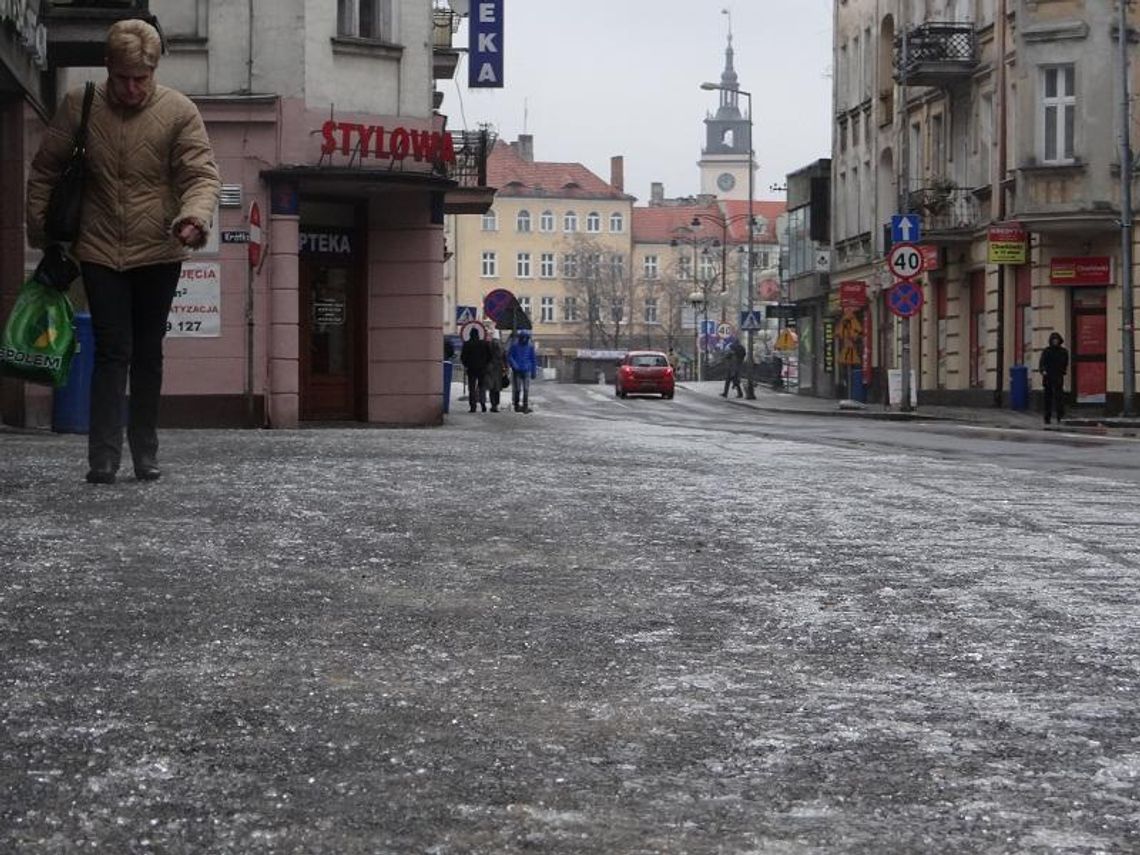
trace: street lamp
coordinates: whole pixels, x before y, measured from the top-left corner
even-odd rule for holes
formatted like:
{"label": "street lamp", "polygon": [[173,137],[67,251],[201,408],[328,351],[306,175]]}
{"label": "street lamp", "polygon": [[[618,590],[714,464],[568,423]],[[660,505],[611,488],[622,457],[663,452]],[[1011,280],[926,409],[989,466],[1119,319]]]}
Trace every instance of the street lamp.
{"label": "street lamp", "polygon": [[[699,276],[698,248],[705,259],[709,257],[709,247],[719,247],[719,241],[712,239],[679,236],[675,235],[670,241],[670,246],[675,248],[684,244],[692,247],[692,275],[695,281],[699,282],[701,290],[690,294],[689,301],[694,311],[694,325],[698,327],[695,348],[697,364],[697,381],[703,380],[702,353],[702,336],[704,341],[704,363],[708,362],[707,343],[707,335],[708,311],[710,278]],[[704,323],[700,325],[697,313],[703,309]]]}
{"label": "street lamp", "polygon": [[[748,102],[748,134],[749,152],[748,175],[748,243],[749,262],[747,268],[747,282],[748,312],[752,313],[754,306],[754,274],[753,269],[754,235],[755,223],[753,210],[754,202],[754,163],[752,94],[747,91],[717,83],[705,82],[700,85],[701,89],[707,91],[728,91],[746,97]],[[754,330],[750,329],[748,333],[748,346],[749,366],[746,384],[748,398],[755,398],[752,369],[754,338]]]}

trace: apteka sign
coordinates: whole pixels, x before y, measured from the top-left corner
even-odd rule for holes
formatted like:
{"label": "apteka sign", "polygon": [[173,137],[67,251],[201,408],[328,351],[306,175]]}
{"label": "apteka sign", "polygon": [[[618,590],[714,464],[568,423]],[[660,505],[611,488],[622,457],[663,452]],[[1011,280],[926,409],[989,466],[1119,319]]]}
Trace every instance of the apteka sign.
{"label": "apteka sign", "polygon": [[503,15],[504,0],[475,0],[469,25],[469,88],[503,88],[503,42],[504,38]]}

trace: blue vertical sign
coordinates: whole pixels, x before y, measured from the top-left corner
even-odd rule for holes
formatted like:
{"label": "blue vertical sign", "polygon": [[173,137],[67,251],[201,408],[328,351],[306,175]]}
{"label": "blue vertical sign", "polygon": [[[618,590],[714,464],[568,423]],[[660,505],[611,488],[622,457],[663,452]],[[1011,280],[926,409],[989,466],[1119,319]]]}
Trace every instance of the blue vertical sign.
{"label": "blue vertical sign", "polygon": [[473,0],[469,26],[469,88],[503,88],[503,0]]}

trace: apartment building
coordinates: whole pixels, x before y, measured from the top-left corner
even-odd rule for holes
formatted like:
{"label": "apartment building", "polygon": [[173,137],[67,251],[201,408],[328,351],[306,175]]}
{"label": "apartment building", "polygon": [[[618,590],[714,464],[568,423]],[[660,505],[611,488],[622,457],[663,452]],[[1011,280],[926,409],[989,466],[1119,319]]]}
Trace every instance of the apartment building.
{"label": "apartment building", "polygon": [[[168,424],[251,424],[285,428],[302,422],[351,421],[397,425],[430,425],[442,422],[441,318],[443,303],[444,218],[447,211],[478,213],[490,204],[487,188],[461,186],[463,171],[479,158],[466,136],[448,131],[433,80],[453,74],[459,53],[452,47],[453,12],[428,0],[344,0],[318,4],[301,0],[152,0],[123,11],[123,15],[154,14],[167,42],[157,79],[192,96],[203,114],[223,179],[223,192],[211,243],[185,266],[168,333],[162,419]],[[99,49],[60,80],[60,90],[86,76],[102,81],[101,46],[107,23],[94,13]],[[23,422],[34,422],[44,406],[24,406]],[[250,242],[260,234],[260,258],[250,259]],[[28,388],[21,393],[28,400],[44,392]]]}
{"label": "apartment building", "polygon": [[[884,370],[900,367],[904,323],[909,324],[912,366],[923,402],[994,403],[1010,388],[1011,366],[1033,366],[1051,331],[1061,332],[1073,350],[1070,392],[1079,406],[1119,408],[1122,386],[1121,342],[1107,331],[1121,329],[1120,246],[1119,75],[1115,4],[1054,0],[837,0],[835,10],[834,140],[832,154],[832,292],[844,281],[865,283],[869,302],[864,314],[872,398],[881,399],[886,391]],[[926,268],[920,280],[926,302],[917,316],[905,321],[889,313],[885,294],[893,282],[885,266],[891,215],[904,212],[921,215]],[[992,245],[1019,233],[1026,235],[1024,259],[1015,252],[999,264]]]}
{"label": "apartment building", "polygon": [[628,342],[635,294],[630,269],[633,198],[624,192],[623,158],[613,157],[609,182],[580,164],[535,160],[534,137],[522,134],[515,142],[496,141],[488,160],[488,183],[497,189],[493,206],[480,217],[456,218],[449,241],[448,298],[450,318],[470,307],[481,317],[484,297],[493,290],[504,289],[514,294],[531,323],[540,356],[549,366],[575,358],[577,349],[620,349]]}

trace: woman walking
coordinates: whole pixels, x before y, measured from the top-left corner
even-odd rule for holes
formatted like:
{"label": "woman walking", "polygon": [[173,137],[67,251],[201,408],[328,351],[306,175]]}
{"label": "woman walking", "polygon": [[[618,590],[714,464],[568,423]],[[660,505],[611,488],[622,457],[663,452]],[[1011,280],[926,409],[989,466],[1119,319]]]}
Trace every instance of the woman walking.
{"label": "woman walking", "polygon": [[[163,370],[163,346],[168,314],[188,250],[205,245],[220,188],[220,179],[206,129],[196,106],[184,95],[154,82],[162,47],[157,29],[142,20],[123,20],[110,27],[106,43],[107,81],[96,87],[88,124],[86,159],[88,166],[80,230],[70,252],[79,259],[95,337],[94,373],[92,378],[87,481],[104,485],[115,482],[122,451],[124,399],[129,385],[127,435],[136,478],[146,481],[159,479],[157,422]],[[45,247],[51,240],[44,227],[50,194],[69,158],[82,109],[82,87],[67,93],[32,162],[27,191],[27,231],[32,246]]]}

